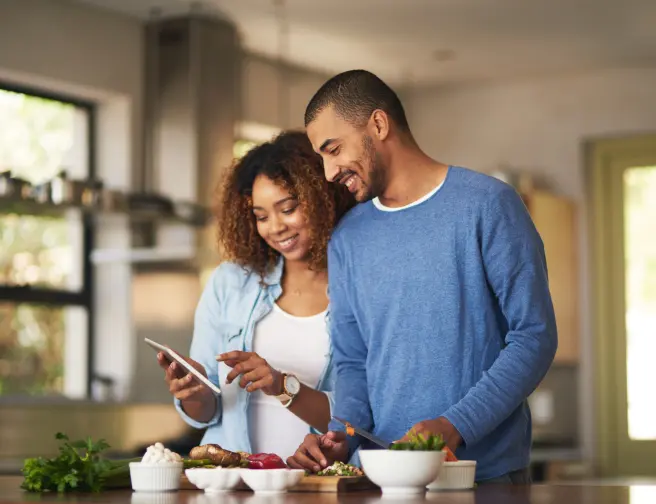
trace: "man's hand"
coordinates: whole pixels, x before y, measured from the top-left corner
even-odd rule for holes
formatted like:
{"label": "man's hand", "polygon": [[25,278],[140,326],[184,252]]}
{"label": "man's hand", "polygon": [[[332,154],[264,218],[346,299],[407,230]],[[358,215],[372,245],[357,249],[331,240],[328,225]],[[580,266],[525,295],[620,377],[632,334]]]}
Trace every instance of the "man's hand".
{"label": "man's hand", "polygon": [[415,434],[422,434],[426,437],[430,434],[436,435],[441,434],[448,448],[454,453],[456,449],[462,442],[462,437],[455,427],[444,417],[440,417],[433,420],[427,420],[420,422],[413,426],[410,430],[399,442],[404,442],[409,441],[409,434],[414,431]]}
{"label": "man's hand", "polygon": [[281,373],[270,366],[267,361],[254,352],[233,351],[219,355],[216,360],[224,363],[232,369],[226,378],[226,384],[229,384],[241,375],[239,386],[252,393],[260,388],[265,395],[275,396],[283,393],[283,378]]}
{"label": "man's hand", "polygon": [[287,458],[287,463],[291,468],[298,469],[303,469],[312,472],[317,472],[326,467],[331,466],[335,461],[347,462],[348,454],[348,446],[345,433],[331,431],[323,435],[308,434],[293,456]]}

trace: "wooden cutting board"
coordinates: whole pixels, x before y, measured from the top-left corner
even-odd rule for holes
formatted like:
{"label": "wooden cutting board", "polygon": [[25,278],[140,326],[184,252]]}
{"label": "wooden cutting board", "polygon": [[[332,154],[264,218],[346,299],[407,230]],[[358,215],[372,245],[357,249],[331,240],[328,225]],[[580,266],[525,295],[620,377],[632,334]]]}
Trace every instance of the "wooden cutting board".
{"label": "wooden cutting board", "polygon": [[[305,477],[294,487],[289,490],[289,492],[339,493],[360,491],[376,489],[377,487],[365,476],[348,477],[332,476],[322,476],[310,475]],[[183,474],[181,478],[181,484],[180,488],[184,490],[198,490]],[[248,486],[241,482],[236,490],[249,490]]]}
{"label": "wooden cutting board", "polygon": [[311,475],[303,478],[297,486],[289,490],[291,492],[298,492],[337,493],[361,491],[376,489],[377,487],[365,476],[321,476]]}

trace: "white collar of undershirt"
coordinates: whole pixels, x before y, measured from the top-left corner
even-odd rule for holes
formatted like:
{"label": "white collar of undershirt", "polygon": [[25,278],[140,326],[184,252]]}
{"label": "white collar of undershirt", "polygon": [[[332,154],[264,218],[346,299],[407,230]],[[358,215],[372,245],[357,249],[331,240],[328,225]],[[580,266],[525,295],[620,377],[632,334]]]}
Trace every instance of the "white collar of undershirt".
{"label": "white collar of undershirt", "polygon": [[380,201],[378,197],[374,198],[372,201],[375,207],[379,210],[387,212],[395,212],[407,209],[420,204],[431,198],[433,196],[439,191],[444,184],[445,181],[443,181],[428,193],[413,202],[401,207],[390,207],[386,206]]}

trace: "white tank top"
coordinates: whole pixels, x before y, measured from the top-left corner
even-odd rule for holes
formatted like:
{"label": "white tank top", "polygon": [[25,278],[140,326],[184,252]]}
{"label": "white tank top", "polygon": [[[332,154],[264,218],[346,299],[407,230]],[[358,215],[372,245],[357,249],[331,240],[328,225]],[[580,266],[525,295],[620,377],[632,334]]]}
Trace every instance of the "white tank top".
{"label": "white tank top", "polygon": [[[329,339],[326,328],[325,312],[309,317],[299,317],[289,314],[274,303],[273,310],[257,323],[253,340],[253,350],[266,360],[274,369],[295,375],[306,386],[315,388],[327,363],[329,351]],[[286,408],[274,397],[265,395],[260,390],[252,394],[249,409],[249,432],[253,453],[275,453],[285,460],[294,453],[309,432],[309,426]]]}

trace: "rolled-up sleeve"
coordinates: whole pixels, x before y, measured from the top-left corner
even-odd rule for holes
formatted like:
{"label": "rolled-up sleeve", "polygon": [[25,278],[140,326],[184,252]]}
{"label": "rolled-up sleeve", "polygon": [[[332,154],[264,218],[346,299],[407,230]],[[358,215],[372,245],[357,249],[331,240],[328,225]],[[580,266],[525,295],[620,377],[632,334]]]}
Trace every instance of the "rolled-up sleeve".
{"label": "rolled-up sleeve", "polygon": [[[202,364],[209,380],[220,388],[216,357],[221,351],[222,343],[220,337],[220,297],[219,293],[221,266],[213,272],[208,280],[196,309],[194,323],[194,330],[190,353],[190,358]],[[211,419],[207,422],[200,422],[188,416],[182,408],[180,400],[174,398],[174,404],[182,419],[189,425],[198,429],[203,429],[220,423],[222,414],[221,396],[216,396],[216,409]]]}

